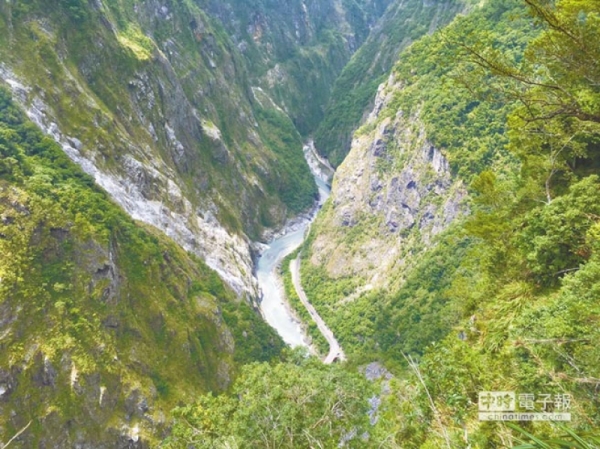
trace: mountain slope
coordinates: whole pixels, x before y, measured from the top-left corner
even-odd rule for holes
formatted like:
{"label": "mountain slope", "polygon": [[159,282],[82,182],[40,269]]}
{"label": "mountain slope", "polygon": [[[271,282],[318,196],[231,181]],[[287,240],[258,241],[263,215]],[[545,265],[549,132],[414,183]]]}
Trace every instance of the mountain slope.
{"label": "mountain slope", "polygon": [[[297,129],[305,133],[315,128],[334,80],[368,32],[370,24],[382,13],[388,2],[333,1],[283,4],[236,2],[157,1],[54,2],[4,3],[0,5],[1,49],[0,77],[8,83],[32,120],[61,143],[67,153],[135,218],[159,228],[185,248],[204,258],[238,293],[258,296],[252,274],[253,241],[264,239],[266,229],[280,226],[291,216],[309,208],[317,191],[302,154],[302,145]],[[295,130],[286,114],[294,120]]]}
{"label": "mountain slope", "polygon": [[[288,218],[312,206],[316,189],[303,155],[301,136],[282,106],[299,126],[324,104],[306,95],[307,81],[326,95],[335,77],[368,32],[369,25],[383,11],[386,2],[318,2],[269,5],[269,18],[262,2],[207,3],[186,1],[50,1],[0,3],[0,78],[8,90],[0,89],[0,128],[2,132],[0,168],[0,294],[0,442],[32,422],[18,442],[25,447],[149,447],[165,429],[165,413],[175,405],[207,391],[219,392],[228,386],[241,364],[277,357],[283,344],[250,305],[258,296],[253,271],[254,240],[263,239],[269,229],[281,226]],[[294,75],[271,86],[269,71],[279,65]],[[244,31],[239,39],[221,11],[230,7],[237,25]]]}
{"label": "mountain slope", "polygon": [[427,2],[412,0],[404,0],[392,3],[372,30],[368,38],[346,66],[335,83],[322,120],[315,134],[315,144],[321,154],[326,155],[335,167],[339,166],[349,152],[353,133],[366,118],[373,105],[378,86],[386,80],[401,51],[422,36],[446,25],[460,12],[466,10],[469,2],[456,0]]}
{"label": "mountain slope", "polygon": [[[300,140],[294,130],[280,131],[285,141],[282,149],[264,141],[271,140],[269,120],[257,116],[262,107],[255,99],[247,79],[244,61],[232,46],[225,32],[191,2],[170,4],[122,2],[55,4],[44,1],[25,5],[2,4],[2,26],[9,33],[2,33],[2,75],[37,125],[60,142],[72,159],[76,161],[134,217],[160,228],[185,248],[203,257],[239,292],[256,293],[251,275],[252,263],[248,236],[259,239],[265,227],[281,224],[288,215],[310,206],[316,189],[302,155]],[[301,180],[299,185],[289,186],[281,182],[288,178]]]}
{"label": "mountain slope", "polygon": [[101,447],[145,447],[160,433],[165,413],[181,400],[203,392],[226,388],[242,362],[275,357],[283,346],[279,337],[198,258],[185,252],[155,229],[134,222],[69,159],[58,145],[44,135],[13,105],[7,92],[0,88],[0,300],[0,428],[4,440],[32,420],[32,427],[20,440],[21,447],[71,447],[79,445]]}
{"label": "mountain slope", "polygon": [[[598,40],[600,10],[596,2],[537,2],[489,1],[436,34],[420,39],[402,53],[387,83],[381,87],[373,111],[353,138],[351,151],[338,170],[330,199],[312,228],[303,254],[302,283],[311,301],[339,339],[352,363],[383,361],[398,377],[380,422],[387,447],[511,447],[523,439],[538,447],[576,446],[595,447],[598,442],[597,352],[598,288],[598,140],[600,133],[598,47],[590,43]],[[530,412],[571,411],[569,423],[519,423],[525,430],[479,419],[480,391],[514,391],[516,395],[537,398],[529,408],[517,399],[516,410]]]}
{"label": "mountain slope", "polygon": [[220,1],[205,0],[200,3],[204,10],[219,19],[248,63],[252,85],[261,87],[291,117],[300,133],[305,136],[313,132],[319,124],[333,84],[353,53],[360,48],[391,1],[387,0],[318,0],[279,2],[267,0],[252,2],[234,0]]}
{"label": "mountain slope", "polygon": [[[450,63],[453,51],[443,37],[464,24],[457,19],[444,32],[425,37],[403,52],[387,82],[381,86],[372,112],[362,127],[355,133],[350,153],[339,168],[334,179],[331,199],[313,227],[309,243],[310,250],[303,253],[303,276],[312,291],[307,293],[324,307],[326,321],[340,323],[334,331],[351,339],[346,344],[370,347],[383,345],[379,335],[387,326],[405,348],[422,351],[427,343],[426,335],[442,335],[450,329],[451,317],[441,320],[439,306],[447,301],[444,294],[436,295],[435,304],[426,292],[411,300],[413,292],[406,279],[417,280],[424,271],[434,277],[416,283],[429,291],[440,291],[459,261],[447,255],[455,252],[458,259],[464,252],[465,239],[460,234],[446,237],[446,232],[468,214],[470,208],[467,187],[480,170],[497,168],[503,171],[517,168],[515,160],[505,149],[504,126],[510,105],[474,101],[469,92],[452,88],[452,79],[462,72],[467,61]],[[512,21],[513,36],[499,33],[513,12],[511,8],[497,12],[493,10],[472,16],[482,18],[478,28],[489,30],[501,42],[514,42],[514,36],[520,36],[522,49],[527,40],[528,20]],[[433,255],[430,264],[445,258],[438,270],[423,269],[422,259],[439,241],[447,257]],[[420,330],[394,329],[400,319],[403,327],[418,322]],[[416,345],[400,338],[408,331],[420,342]],[[494,22],[494,14],[500,14],[500,25]]]}

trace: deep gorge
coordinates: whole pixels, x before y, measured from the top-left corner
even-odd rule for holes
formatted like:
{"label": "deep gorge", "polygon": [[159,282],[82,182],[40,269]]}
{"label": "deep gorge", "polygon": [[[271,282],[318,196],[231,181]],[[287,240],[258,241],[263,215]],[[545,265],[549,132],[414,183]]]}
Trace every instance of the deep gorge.
{"label": "deep gorge", "polygon": [[[302,448],[306,447],[473,448],[598,446],[598,232],[599,51],[600,10],[593,0],[292,0],[288,2],[223,0],[9,0],[0,3],[0,448]],[[486,422],[479,419],[481,391],[552,396],[542,411],[571,411],[571,422]],[[325,366],[329,343],[302,303],[292,277],[301,278],[302,290],[345,355]],[[303,323],[290,337],[270,326],[280,318],[266,317],[268,301]],[[319,160],[335,168],[335,176],[318,176]]]}

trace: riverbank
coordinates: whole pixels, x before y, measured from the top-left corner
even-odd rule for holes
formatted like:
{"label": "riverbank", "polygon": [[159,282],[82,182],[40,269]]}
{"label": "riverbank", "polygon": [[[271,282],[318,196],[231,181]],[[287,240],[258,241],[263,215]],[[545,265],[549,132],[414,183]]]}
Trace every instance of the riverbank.
{"label": "riverbank", "polygon": [[279,232],[273,232],[270,244],[260,246],[261,251],[256,266],[256,275],[261,292],[260,310],[266,322],[273,327],[287,344],[293,347],[298,346],[304,346],[311,349],[303,324],[286,299],[283,283],[279,273],[282,260],[298,248],[303,242],[305,238],[305,232],[330,194],[329,184],[333,174],[328,166],[320,161],[313,144],[310,140],[303,148],[305,156],[319,190],[319,197],[314,206],[309,212],[293,218]]}
{"label": "riverbank", "polygon": [[290,263],[289,268],[293,285],[297,295],[305,309],[307,310],[312,320],[313,320],[322,336],[326,339],[329,345],[329,351],[327,355],[323,360],[323,363],[330,364],[337,360],[343,361],[347,360],[345,354],[339,343],[332,332],[313,306],[309,301],[302,287],[300,270],[301,254],[298,254]]}
{"label": "riverbank", "polygon": [[300,254],[300,248],[283,259],[280,272],[285,294],[285,297],[295,316],[299,317],[303,331],[307,336],[308,341],[310,342],[313,349],[312,353],[317,356],[323,358],[328,352],[330,348],[328,342],[320,332],[316,324],[312,319],[308,311],[303,305],[301,300],[297,293],[292,280],[290,269],[290,263]]}
{"label": "riverbank", "polygon": [[[270,230],[264,233],[265,240],[272,242],[277,239],[281,238],[288,234],[296,231],[313,221],[321,208],[330,194],[331,186],[331,182],[335,171],[331,165],[318,154],[312,140],[309,140],[303,148],[305,158],[313,175],[319,191],[319,199],[315,201],[314,205],[309,211],[288,219],[284,226],[278,230]],[[261,243],[254,243],[259,251],[259,257],[269,245]]]}

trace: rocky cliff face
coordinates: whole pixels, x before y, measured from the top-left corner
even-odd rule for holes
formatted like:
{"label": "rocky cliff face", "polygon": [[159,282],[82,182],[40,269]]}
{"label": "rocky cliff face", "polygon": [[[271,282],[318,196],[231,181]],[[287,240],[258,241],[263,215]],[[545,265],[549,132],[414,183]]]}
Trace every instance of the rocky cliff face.
{"label": "rocky cliff face", "polygon": [[[482,19],[474,9],[469,16],[459,16],[441,32],[424,36],[402,51],[390,77],[380,86],[371,112],[365,116],[364,124],[354,133],[350,152],[338,169],[333,184],[332,195],[312,229],[303,257],[302,275],[307,293],[340,340],[347,353],[379,353],[396,360],[401,353],[424,353],[425,347],[449,334],[457,322],[458,301],[453,302],[462,287],[460,264],[469,257],[473,242],[464,225],[472,200],[466,189],[485,169],[507,174],[517,165],[506,149],[506,118],[511,106],[481,102],[454,80],[472,69],[468,59],[457,57],[448,44],[448,37],[472,22],[494,28],[498,16]],[[510,14],[508,6],[493,4],[489,11]],[[501,40],[506,34],[502,32],[497,34]]]}
{"label": "rocky cliff face", "polygon": [[84,447],[88,448],[147,447],[158,440],[166,425],[165,417],[174,405],[202,392],[226,389],[241,363],[276,356],[283,345],[271,329],[223,281],[198,258],[186,252],[156,229],[133,221],[65,155],[62,148],[36,128],[13,103],[7,90],[0,88],[0,296],[0,438],[3,443],[26,426],[28,430],[15,443],[15,447]]}
{"label": "rocky cliff face", "polygon": [[[280,131],[288,113],[301,131],[309,131],[318,119],[332,83],[357,46],[366,38],[370,26],[388,2],[295,1],[290,4],[236,2],[129,2],[73,0],[64,5],[55,2],[3,3],[0,7],[0,26],[8,32],[1,34],[0,77],[9,86],[32,120],[63,146],[65,152],[101,185],[133,217],[160,229],[186,249],[200,256],[240,294],[258,296],[252,273],[252,240],[260,240],[266,228],[281,226],[289,215],[310,207],[316,190],[302,155],[302,146],[295,130]],[[282,186],[281,179],[292,179],[290,186]]]}
{"label": "rocky cliff face", "polygon": [[[186,166],[186,148],[169,125],[169,120],[177,128],[187,125],[174,115],[164,122],[163,136],[167,149],[172,152],[167,160],[156,158],[151,146],[141,147],[132,141],[122,129],[110,136],[111,142],[104,146],[96,146],[90,141],[85,142],[79,139],[78,129],[74,129],[71,134],[63,133],[60,123],[64,119],[54,107],[44,101],[46,94],[27,87],[9,69],[3,68],[0,75],[26,107],[27,115],[36,125],[60,144],[67,155],[77,163],[135,219],[157,227],[187,250],[199,255],[239,293],[256,294],[255,283],[251,276],[252,262],[248,237],[230,231],[222,225],[217,217],[219,210],[216,204],[208,198],[203,198],[203,205],[193,206],[189,197],[198,197],[203,193],[186,188],[181,179],[176,165]],[[192,118],[191,128],[200,140],[205,135],[217,145],[222,144],[220,132],[211,125]],[[74,86],[80,96],[88,100],[102,118],[101,107],[85,91]],[[155,95],[142,84],[131,80],[130,85],[142,89],[141,95]],[[156,132],[153,124],[147,123],[150,133]],[[223,155],[227,154],[227,149],[222,146]],[[174,108],[178,101],[175,95]],[[110,160],[112,166],[105,165]]]}
{"label": "rocky cliff face", "polygon": [[263,88],[292,119],[300,132],[305,135],[314,131],[323,117],[323,111],[334,82],[352,55],[367,38],[380,17],[392,0],[310,0],[283,2],[268,1],[248,2],[234,0],[220,1],[204,0],[201,4],[208,13],[218,18],[227,30],[236,46],[248,61],[252,83]]}
{"label": "rocky cliff face", "polygon": [[322,267],[331,278],[351,276],[361,278],[362,282],[357,291],[366,289],[398,287],[404,271],[416,261],[410,256],[433,243],[434,237],[443,231],[456,219],[466,213],[467,209],[463,203],[466,193],[461,181],[452,177],[448,162],[442,153],[430,143],[418,111],[407,117],[400,110],[394,110],[392,102],[394,92],[403,89],[392,77],[379,89],[373,110],[362,129],[356,134],[349,154],[336,173],[330,202],[314,227],[315,236],[311,248],[311,263]]}
{"label": "rocky cliff face", "polygon": [[445,26],[459,13],[467,10],[468,0],[438,0],[428,1],[418,0],[404,0],[391,3],[381,18],[372,29],[367,39],[344,69],[335,83],[325,109],[325,113],[315,134],[315,143],[320,153],[327,156],[334,166],[339,166],[350,150],[353,132],[368,118],[379,85],[387,79],[402,50],[425,35]]}
{"label": "rocky cliff face", "polygon": [[[149,1],[125,11],[113,5],[97,2],[92,9],[82,4],[75,19],[48,4],[37,4],[27,7],[3,5],[3,19],[10,18],[13,25],[10,35],[5,36],[2,75],[34,122],[61,144],[68,155],[103,187],[135,218],[158,227],[187,249],[199,254],[239,292],[256,293],[251,276],[252,266],[248,241],[243,232],[256,235],[260,227],[260,219],[251,204],[261,203],[260,196],[278,205],[271,209],[274,223],[285,217],[285,208],[280,200],[264,193],[266,187],[258,181],[260,170],[267,171],[272,153],[260,142],[241,73],[236,68],[235,56],[229,53],[223,42],[219,42],[199,11],[174,5]],[[242,168],[240,154],[242,141],[248,141],[254,153],[251,169]],[[236,200],[246,204],[247,215],[238,214],[226,224],[224,216],[230,213],[234,192]],[[224,136],[218,126],[230,119],[243,137]],[[30,39],[29,33],[37,34],[37,39]],[[154,33],[154,40],[143,33]],[[19,57],[24,52],[29,53],[27,58]]]}
{"label": "rocky cliff face", "polygon": [[[0,3],[0,288],[0,436],[2,443],[32,421],[32,425],[18,440],[22,447],[148,447],[160,438],[170,408],[203,392],[225,389],[241,363],[268,359],[281,351],[281,342],[243,299],[258,297],[253,271],[253,245],[296,214],[313,206],[316,189],[302,152],[301,132],[308,133],[316,126],[335,79],[390,1],[317,0],[285,2],[80,0],[19,2],[11,0]],[[31,124],[13,108],[10,97],[24,110]],[[79,168],[62,158],[61,149]],[[93,183],[108,193],[115,206]]]}

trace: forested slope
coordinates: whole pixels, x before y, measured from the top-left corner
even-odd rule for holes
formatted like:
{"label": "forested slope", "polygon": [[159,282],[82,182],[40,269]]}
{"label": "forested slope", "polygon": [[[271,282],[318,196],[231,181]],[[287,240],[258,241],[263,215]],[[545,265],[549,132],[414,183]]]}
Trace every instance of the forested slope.
{"label": "forested slope", "polygon": [[[368,26],[384,9],[385,1],[366,5],[352,1],[339,8],[330,1],[303,6],[299,0],[288,6],[261,3],[169,1],[165,2],[55,0],[48,2],[3,2],[0,6],[0,74],[34,122],[61,143],[66,152],[132,216],[162,230],[185,248],[199,255],[239,293],[258,295],[252,275],[253,241],[264,239],[270,229],[283,225],[287,219],[311,207],[317,190],[302,154],[302,144],[298,129],[306,133],[318,118],[334,79],[368,32]],[[295,75],[278,77],[282,70]]]}
{"label": "forested slope", "polygon": [[[416,446],[445,438],[449,428],[483,448],[503,445],[511,430],[500,424],[476,424],[477,392],[491,390],[574,395],[574,428],[595,429],[598,421],[596,325],[599,310],[596,245],[598,178],[599,97],[598,40],[600,13],[597,2],[561,1],[556,8],[543,2],[491,1],[445,29],[412,45],[402,54],[367,123],[355,134],[352,150],[338,171],[331,199],[313,229],[303,263],[304,287],[347,351],[355,350],[356,361],[385,358],[390,366],[406,366],[405,353],[420,358],[422,405],[417,408],[405,386],[398,406],[408,414],[394,419],[401,429],[396,438],[400,445],[408,439]],[[424,426],[419,414],[432,413],[434,431]],[[553,426],[533,426],[542,436]]]}
{"label": "forested slope", "polygon": [[467,10],[471,2],[467,0],[447,0],[427,2],[411,0],[403,0],[392,3],[372,30],[368,38],[344,68],[340,75],[336,80],[322,120],[315,133],[315,144],[319,151],[328,158],[335,167],[339,166],[350,150],[353,132],[361,125],[373,105],[379,85],[387,79],[401,51],[409,45],[423,36],[447,25],[457,13]]}
{"label": "forested slope", "polygon": [[0,89],[0,346],[0,433],[4,441],[31,421],[32,425],[19,441],[20,447],[146,447],[164,431],[164,414],[181,401],[207,391],[221,391],[228,386],[242,363],[278,356],[284,344],[245,301],[240,299],[199,258],[187,253],[155,229],[133,221],[67,157],[53,140],[43,135],[12,102],[6,89]]}

